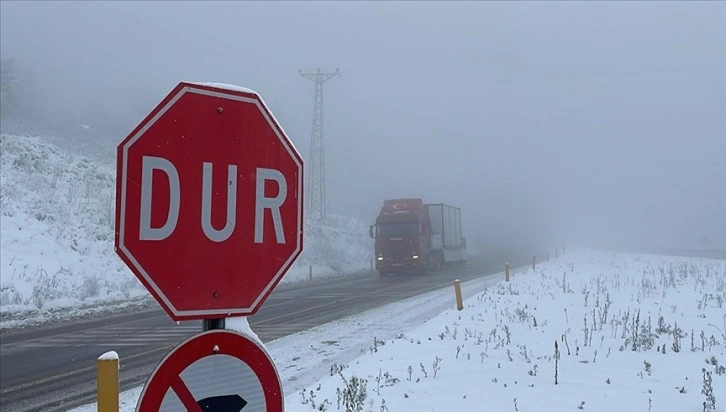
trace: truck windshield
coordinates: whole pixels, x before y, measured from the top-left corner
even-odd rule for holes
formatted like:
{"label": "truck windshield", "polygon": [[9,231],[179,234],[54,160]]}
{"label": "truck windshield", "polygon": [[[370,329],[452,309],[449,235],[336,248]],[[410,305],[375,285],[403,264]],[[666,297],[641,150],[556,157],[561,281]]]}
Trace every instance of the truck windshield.
{"label": "truck windshield", "polygon": [[405,236],[411,236],[420,234],[420,227],[418,223],[414,222],[397,222],[395,223],[389,222],[385,223],[381,223],[377,225],[378,229],[378,236],[388,237]]}

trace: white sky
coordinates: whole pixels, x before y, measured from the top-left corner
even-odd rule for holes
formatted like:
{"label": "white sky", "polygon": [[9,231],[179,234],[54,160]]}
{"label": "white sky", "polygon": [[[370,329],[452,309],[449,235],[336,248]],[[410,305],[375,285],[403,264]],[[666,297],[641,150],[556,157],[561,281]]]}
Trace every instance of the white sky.
{"label": "white sky", "polygon": [[726,165],[726,5],[722,2],[474,2],[470,3],[418,2],[74,2],[1,2],[1,57],[12,58],[26,70],[37,108],[57,116],[103,113],[119,135],[108,138],[112,147],[180,80],[232,83],[260,91],[304,157],[308,157],[312,108],[312,83],[298,75],[298,69],[341,69],[342,75],[326,84],[326,154],[329,209],[372,221],[384,197],[418,196],[463,207],[468,236],[493,244],[507,237],[535,241],[572,240],[691,247],[707,236],[714,247],[726,245]]}

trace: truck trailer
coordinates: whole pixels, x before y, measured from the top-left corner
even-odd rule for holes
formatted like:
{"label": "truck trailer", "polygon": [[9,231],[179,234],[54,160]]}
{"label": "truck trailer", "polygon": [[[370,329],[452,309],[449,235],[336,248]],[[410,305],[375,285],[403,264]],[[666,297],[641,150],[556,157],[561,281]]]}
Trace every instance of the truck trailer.
{"label": "truck trailer", "polygon": [[375,256],[376,268],[381,276],[399,272],[408,272],[412,271],[424,274],[439,268],[444,264],[458,263],[463,264],[467,259],[466,240],[462,232],[461,209],[441,203],[435,204],[424,204],[421,198],[386,199],[374,224],[370,226],[370,237],[375,240]]}

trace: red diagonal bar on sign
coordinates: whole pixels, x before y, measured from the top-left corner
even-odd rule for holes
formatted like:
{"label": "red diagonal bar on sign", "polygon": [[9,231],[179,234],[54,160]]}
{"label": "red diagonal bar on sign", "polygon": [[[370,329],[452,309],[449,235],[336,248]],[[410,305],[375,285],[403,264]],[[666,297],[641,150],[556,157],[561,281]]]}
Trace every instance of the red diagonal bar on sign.
{"label": "red diagonal bar on sign", "polygon": [[187,412],[202,412],[202,410],[188,388],[183,381],[180,376],[176,376],[173,380],[171,384],[171,389],[174,391],[181,402],[186,409]]}

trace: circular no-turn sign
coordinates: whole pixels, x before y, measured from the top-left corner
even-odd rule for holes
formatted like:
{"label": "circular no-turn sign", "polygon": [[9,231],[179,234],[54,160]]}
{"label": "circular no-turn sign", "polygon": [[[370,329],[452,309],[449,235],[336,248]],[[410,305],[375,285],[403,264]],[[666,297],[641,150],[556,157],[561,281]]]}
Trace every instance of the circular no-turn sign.
{"label": "circular no-turn sign", "polygon": [[264,348],[254,340],[241,334],[227,330],[210,330],[193,336],[172,349],[153,371],[142,392],[137,405],[136,412],[186,411],[191,412],[235,411],[248,412],[283,412],[282,386],[274,363]]}

